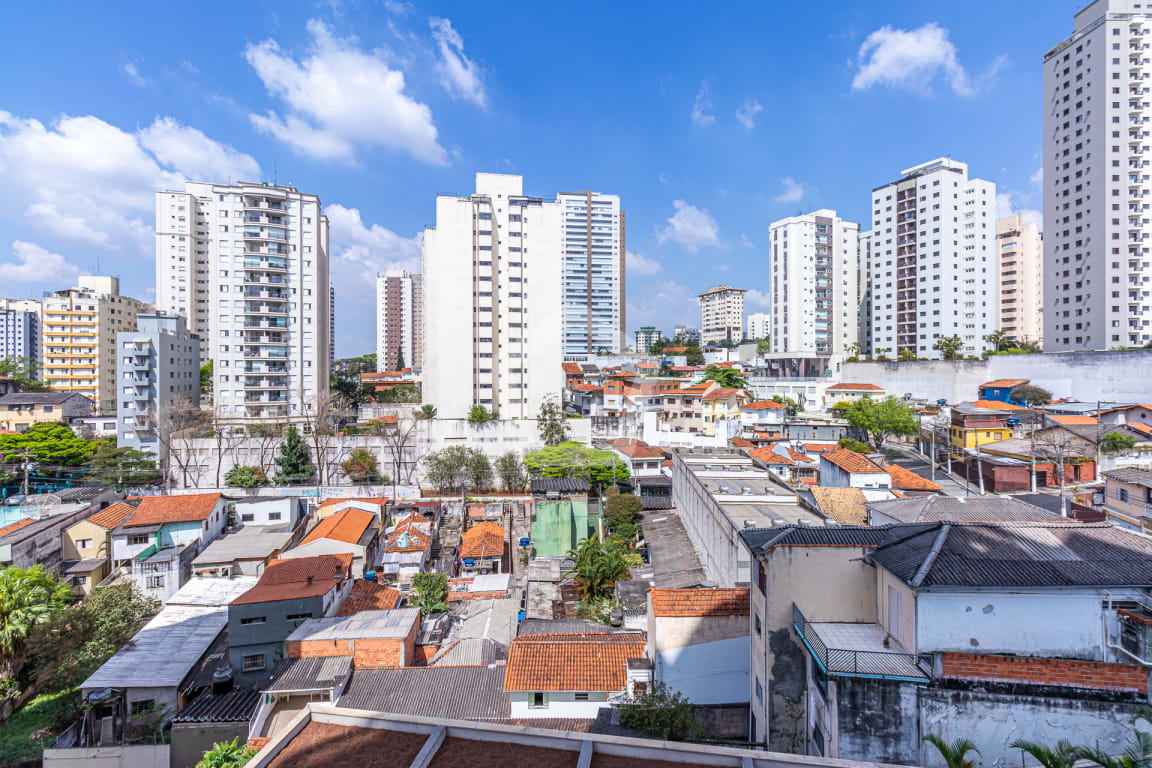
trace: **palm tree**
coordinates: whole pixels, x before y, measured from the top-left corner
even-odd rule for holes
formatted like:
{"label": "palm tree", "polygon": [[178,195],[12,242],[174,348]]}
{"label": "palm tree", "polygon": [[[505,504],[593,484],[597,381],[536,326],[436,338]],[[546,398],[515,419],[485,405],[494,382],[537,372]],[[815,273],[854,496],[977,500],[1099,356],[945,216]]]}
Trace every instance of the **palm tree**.
{"label": "palm tree", "polygon": [[998,329],[984,336],[982,339],[992,346],[992,351],[998,352],[1005,348],[1005,347],[1010,340],[1007,334],[1002,329]]}
{"label": "palm tree", "polygon": [[49,621],[70,604],[74,597],[73,591],[69,585],[57,581],[39,565],[28,568],[8,567],[0,571],[0,678],[15,676],[23,662],[26,652],[26,643],[31,633],[36,627]]}
{"label": "palm tree", "polygon": [[1009,745],[1013,748],[1017,748],[1030,755],[1044,768],[1072,768],[1078,759],[1075,755],[1077,748],[1069,741],[1062,739],[1057,742],[1055,749],[1044,744],[1025,740],[1016,740]]}
{"label": "palm tree", "polygon": [[573,569],[565,575],[578,578],[583,598],[588,602],[611,592],[616,581],[628,573],[628,567],[621,552],[602,545],[596,534],[580,541],[576,550],[568,552],[568,557],[574,561]]}
{"label": "palm tree", "polygon": [[929,734],[922,739],[933,745],[939,752],[946,764],[947,768],[973,768],[974,764],[966,757],[969,752],[973,752],[979,755],[979,751],[971,741],[965,738],[958,738],[950,744],[934,734]]}
{"label": "palm tree", "polygon": [[1136,743],[1128,746],[1119,757],[1111,755],[1104,751],[1098,746],[1092,748],[1084,747],[1075,747],[1071,753],[1072,760],[1087,760],[1095,763],[1102,768],[1148,768],[1152,763],[1152,735],[1136,730],[1135,735]]}
{"label": "palm tree", "polygon": [[415,411],[415,418],[419,420],[431,420],[437,418],[437,410],[435,406],[429,404],[425,404],[420,408]]}

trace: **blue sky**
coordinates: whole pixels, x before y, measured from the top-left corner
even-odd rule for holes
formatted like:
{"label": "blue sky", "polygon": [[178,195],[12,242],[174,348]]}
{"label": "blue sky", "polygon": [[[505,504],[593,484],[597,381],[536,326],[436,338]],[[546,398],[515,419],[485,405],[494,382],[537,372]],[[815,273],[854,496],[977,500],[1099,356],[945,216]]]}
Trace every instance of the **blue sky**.
{"label": "blue sky", "polygon": [[527,193],[543,196],[586,188],[619,194],[628,216],[628,326],[698,324],[697,293],[721,282],[749,289],[745,311],[762,309],[768,287],[767,232],[772,220],[823,206],[866,222],[870,191],[913,165],[945,154],[967,162],[971,174],[998,183],[1001,212],[1040,209],[1042,53],[1071,33],[1074,2],[889,2],[805,4],[565,3],[444,4],[376,1],[223,3],[204,0],[193,5],[47,2],[6,8],[0,83],[0,296],[23,297],[71,284],[79,271],[117,274],[129,296],[154,298],[153,190],[190,179],[275,179],[320,195],[331,217],[332,272],[337,294],[337,355],[373,351],[373,274],[390,266],[419,270],[419,232],[433,222],[435,193],[471,193],[475,171],[521,172]]}

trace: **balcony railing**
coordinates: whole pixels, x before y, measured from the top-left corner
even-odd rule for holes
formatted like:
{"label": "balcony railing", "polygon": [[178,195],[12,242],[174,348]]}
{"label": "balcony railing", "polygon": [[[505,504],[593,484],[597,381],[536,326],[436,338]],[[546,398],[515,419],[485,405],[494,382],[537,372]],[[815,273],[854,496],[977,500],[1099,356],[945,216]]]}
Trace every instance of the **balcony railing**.
{"label": "balcony railing", "polygon": [[904,652],[896,652],[831,648],[827,647],[821,638],[816,626],[807,621],[795,603],[793,609],[793,622],[795,630],[819,666],[829,675],[852,676],[884,679],[927,680],[928,674],[920,665],[916,655]]}

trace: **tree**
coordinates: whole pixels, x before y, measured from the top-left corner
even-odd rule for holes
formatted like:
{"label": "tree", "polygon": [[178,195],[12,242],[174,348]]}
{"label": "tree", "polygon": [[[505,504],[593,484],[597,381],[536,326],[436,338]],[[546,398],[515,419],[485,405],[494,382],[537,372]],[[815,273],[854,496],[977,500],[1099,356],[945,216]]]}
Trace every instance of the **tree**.
{"label": "tree", "polygon": [[640,498],[632,494],[615,494],[608,497],[605,503],[604,521],[615,530],[619,530],[623,525],[633,525],[639,520],[643,507]]}
{"label": "tree", "polygon": [[424,457],[427,480],[443,492],[449,492],[461,489],[465,484],[468,478],[468,462],[470,449],[460,445],[454,445],[430,453]]}
{"label": "tree", "polygon": [[627,481],[630,475],[627,465],[611,451],[591,448],[578,442],[566,442],[556,446],[545,448],[524,454],[523,465],[532,477],[583,477],[593,486],[602,487]]}
{"label": "tree", "polygon": [[868,445],[852,438],[843,438],[838,443],[839,447],[855,452],[863,454],[868,454],[870,450]]}
{"label": "tree", "polygon": [[51,389],[47,384],[37,379],[38,371],[38,366],[36,362],[26,357],[8,357],[0,360],[0,378],[8,378],[12,380],[12,388],[17,392],[35,392],[50,391]]}
{"label": "tree", "polygon": [[558,398],[555,394],[549,394],[542,400],[537,419],[540,440],[547,446],[555,446],[568,440],[570,431]]}
{"label": "tree", "polygon": [[686,345],[685,361],[688,366],[699,366],[704,365],[705,359],[702,351],[697,344],[693,342]]}
{"label": "tree", "polygon": [[413,579],[413,590],[417,595],[412,605],[420,610],[421,614],[426,617],[432,614],[448,610],[447,595],[447,575],[442,573],[419,573]]}
{"label": "tree", "polygon": [[151,454],[126,447],[115,447],[106,442],[99,442],[87,465],[89,472],[87,481],[106,486],[146,486],[159,484],[162,477]]}
{"label": "tree", "polygon": [[642,692],[631,697],[620,709],[620,721],[622,725],[669,741],[684,741],[702,738],[703,732],[698,723],[695,709],[687,698],[677,691],[673,691],[662,681],[656,681]]}
{"label": "tree", "polygon": [[467,419],[470,423],[477,424],[483,424],[491,421],[496,418],[495,413],[487,409],[482,405],[476,404],[471,407]]}
{"label": "tree", "polygon": [[419,420],[431,420],[437,418],[437,410],[435,406],[430,404],[425,404],[415,411],[415,418]]}
{"label": "tree", "polygon": [[1072,757],[1076,760],[1087,760],[1097,764],[1101,768],[1148,768],[1152,763],[1152,735],[1141,731],[1134,731],[1135,743],[1129,745],[1119,757],[1113,755],[1099,747],[1078,747],[1073,750]]}
{"label": "tree", "polygon": [[1035,439],[1034,452],[1036,456],[1052,462],[1059,479],[1061,515],[1067,518],[1067,511],[1065,495],[1065,487],[1067,466],[1073,459],[1080,458],[1086,447],[1085,441],[1068,431],[1061,428],[1053,428],[1043,433]]}
{"label": "tree", "polygon": [[84,440],[73,433],[71,429],[62,424],[45,422],[34,425],[23,433],[0,434],[0,462],[11,462],[22,461],[26,455],[33,461],[54,467],[80,467],[87,464],[102,442]]}
{"label": "tree", "polygon": [[[193,440],[195,436],[195,430],[202,420],[202,413],[187,397],[175,396],[166,401],[154,415],[155,424],[158,440],[161,446],[161,461],[165,487],[167,489],[171,480],[173,463],[182,475],[182,485],[189,486],[190,471],[196,464],[193,452]],[[198,485],[198,473],[191,478],[193,486]]]}
{"label": "tree", "polygon": [[850,362],[855,362],[858,358],[860,351],[860,346],[859,342],[851,342],[845,346],[845,352],[848,356],[846,361]]}
{"label": "tree", "polygon": [[505,490],[510,492],[522,488],[524,484],[524,470],[519,455],[514,451],[508,451],[497,458],[495,465],[496,472],[504,486]]}
{"label": "tree", "polygon": [[1023,384],[1012,389],[1012,398],[1023,402],[1030,407],[1044,405],[1051,402],[1052,395],[1049,391],[1038,386],[1027,384]]}
{"label": "tree", "polygon": [[307,406],[308,422],[308,440],[311,445],[313,459],[316,465],[318,484],[330,483],[332,474],[339,465],[332,449],[338,439],[338,428],[351,419],[355,411],[350,401],[339,393],[329,391],[317,393],[314,404]]}
{"label": "tree", "polygon": [[473,488],[487,488],[492,486],[493,478],[493,472],[491,462],[486,454],[478,450],[470,449],[466,464],[469,486]]}
{"label": "tree", "polygon": [[0,570],[0,678],[13,678],[20,669],[25,659],[28,647],[27,642],[37,627],[52,621],[71,603],[74,597],[72,589],[68,584],[58,581],[38,564],[29,568],[9,567]]}
{"label": "tree", "polygon": [[1076,754],[1076,747],[1067,740],[1061,739],[1057,743],[1054,749],[1040,743],[1024,740],[1016,740],[1011,743],[1010,747],[1019,749],[1033,757],[1044,768],[1073,768],[1077,761]]}
{"label": "tree", "polygon": [[242,768],[259,750],[246,745],[240,745],[237,737],[230,742],[214,743],[212,749],[205,752],[201,760],[196,764],[195,768]]}
{"label": "tree", "polygon": [[901,361],[914,361],[917,359],[915,350],[909,347],[899,349],[898,358]]}
{"label": "tree", "polygon": [[402,345],[397,345],[396,370],[401,371],[406,367],[405,364],[404,354]]}
{"label": "tree", "polygon": [[965,347],[962,338],[957,335],[947,337],[941,337],[933,344],[933,350],[941,352],[943,360],[955,360],[959,358]]}
{"label": "tree", "polygon": [[199,389],[202,396],[212,395],[213,391],[213,385],[214,361],[210,360],[199,367]]}
{"label": "tree", "polygon": [[302,484],[309,482],[315,475],[307,445],[294,425],[287,428],[284,442],[280,445],[280,454],[276,460],[277,469],[276,483],[285,485]]}
{"label": "tree", "polygon": [[739,389],[747,389],[748,383],[742,372],[738,369],[734,367],[726,367],[715,365],[709,365],[706,369],[703,376],[703,381],[711,380],[726,388]]}
{"label": "tree", "polygon": [[627,575],[629,570],[623,556],[618,550],[609,548],[602,544],[598,536],[594,534],[591,538],[581,539],[576,550],[568,552],[568,558],[573,560],[573,569],[565,575],[577,578],[583,599],[587,604],[612,593],[616,581]]}
{"label": "tree", "polygon": [[779,395],[776,395],[771,398],[772,401],[785,406],[785,419],[790,420],[794,419],[801,408],[801,404],[790,398]]}
{"label": "tree", "polygon": [[917,423],[913,408],[891,397],[881,401],[875,401],[868,397],[864,397],[855,402],[844,411],[844,416],[851,426],[865,433],[878,451],[882,451],[884,443],[889,436],[902,436],[914,434],[917,429]]}
{"label": "tree", "polygon": [[1119,432],[1113,432],[1104,436],[1100,443],[1100,448],[1104,453],[1113,454],[1122,452],[1133,448],[1135,441],[1134,437],[1130,435],[1126,435]]}
{"label": "tree", "polygon": [[346,476],[355,483],[389,482],[380,478],[377,458],[367,448],[357,447],[352,449],[348,456],[339,466]]}
{"label": "tree", "polygon": [[929,734],[922,740],[933,745],[938,751],[946,764],[947,768],[973,768],[974,764],[966,757],[969,752],[973,752],[979,755],[979,751],[970,740],[963,738],[958,738],[950,744],[945,742],[938,736],[934,734]]}
{"label": "tree", "polygon": [[224,484],[228,487],[251,488],[266,485],[268,481],[267,475],[262,468],[256,466],[238,465],[232,467],[226,474],[224,478]]}
{"label": "tree", "polygon": [[1007,333],[1003,329],[998,329],[982,337],[984,341],[991,345],[993,353],[1001,351],[1009,346],[1011,341]]}
{"label": "tree", "polygon": [[258,462],[255,468],[259,469],[267,480],[267,476],[275,471],[275,457],[278,449],[283,440],[285,431],[285,425],[278,422],[266,422],[248,425],[248,434],[250,439],[255,439]]}

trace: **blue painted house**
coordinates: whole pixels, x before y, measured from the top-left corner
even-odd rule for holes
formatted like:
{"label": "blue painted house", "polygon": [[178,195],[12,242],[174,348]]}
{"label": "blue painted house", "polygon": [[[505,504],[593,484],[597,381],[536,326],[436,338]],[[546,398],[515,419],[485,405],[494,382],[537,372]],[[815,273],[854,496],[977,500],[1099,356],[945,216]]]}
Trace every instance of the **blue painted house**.
{"label": "blue painted house", "polygon": [[1019,380],[999,379],[982,384],[978,389],[980,400],[1003,402],[1026,407],[1025,401],[1013,397],[1013,391],[1018,387],[1028,384],[1030,380]]}

